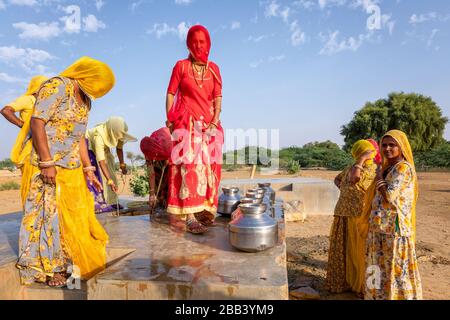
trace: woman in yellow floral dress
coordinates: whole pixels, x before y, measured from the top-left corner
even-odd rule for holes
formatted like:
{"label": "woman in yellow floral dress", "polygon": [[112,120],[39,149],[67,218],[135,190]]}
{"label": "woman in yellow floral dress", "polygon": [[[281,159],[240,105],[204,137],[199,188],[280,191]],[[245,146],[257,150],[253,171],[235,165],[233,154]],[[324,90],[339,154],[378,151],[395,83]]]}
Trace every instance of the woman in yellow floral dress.
{"label": "woman in yellow floral dress", "polygon": [[367,240],[366,277],[365,299],[370,300],[374,299],[387,300],[422,299],[422,289],[415,248],[415,211],[418,194],[417,177],[411,148],[406,135],[400,130],[391,130],[385,134],[381,141],[381,148],[383,159],[382,167],[377,169],[376,182],[367,200],[366,205],[369,221]]}
{"label": "woman in yellow floral dress", "polygon": [[335,208],[334,219],[330,234],[330,243],[327,269],[326,286],[329,291],[335,293],[340,293],[352,289],[357,293],[361,293],[362,289],[360,284],[362,280],[358,282],[355,276],[358,272],[358,269],[364,268],[364,261],[358,257],[363,255],[364,247],[364,242],[360,243],[356,242],[357,238],[357,230],[355,226],[355,219],[361,215],[363,211],[364,201],[365,195],[368,188],[374,181],[376,169],[376,165],[373,160],[376,155],[376,149],[368,140],[359,140],[354,145],[352,149],[352,155],[356,163],[342,171],[335,179],[335,183],[340,190],[340,196]]}
{"label": "woman in yellow floral dress", "polygon": [[105,95],[114,86],[114,76],[111,69],[105,63],[86,57],[82,57],[57,77],[52,78],[43,84],[39,92],[31,122],[31,128],[33,139],[33,150],[31,156],[31,163],[36,169],[37,173],[32,179],[25,206],[19,240],[19,257],[16,265],[20,270],[21,284],[29,284],[35,282],[46,282],[51,286],[64,286],[66,282],[67,272],[72,269],[74,275],[87,279],[104,268],[106,260],[106,246],[108,235],[95,217],[93,198],[86,185],[86,180],[100,188],[100,184],[93,173],[84,137],[92,99]]}
{"label": "woman in yellow floral dress", "polygon": [[[20,128],[20,130],[10,154],[10,158],[16,167],[20,169],[22,173],[21,190],[22,207],[24,205],[31,178],[34,173],[34,168],[30,163],[30,156],[32,147],[32,143],[30,133],[30,121],[36,99],[37,93],[40,87],[48,78],[44,76],[40,75],[32,78],[27,89],[26,93],[4,107],[0,112],[10,122]],[[19,118],[14,114],[19,112]]]}

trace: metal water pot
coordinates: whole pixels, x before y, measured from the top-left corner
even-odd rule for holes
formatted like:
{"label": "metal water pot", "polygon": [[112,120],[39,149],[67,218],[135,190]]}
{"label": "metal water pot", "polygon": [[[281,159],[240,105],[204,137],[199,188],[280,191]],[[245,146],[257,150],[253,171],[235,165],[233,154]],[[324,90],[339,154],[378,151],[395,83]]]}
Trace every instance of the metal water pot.
{"label": "metal water pot", "polygon": [[222,187],[223,194],[219,196],[218,203],[218,208],[217,212],[221,214],[222,215],[231,215],[232,212],[236,210],[238,205],[241,198],[239,194],[239,188],[235,187],[224,187],[223,189]]}
{"label": "metal water pot", "polygon": [[273,205],[274,202],[275,204],[276,195],[275,191],[271,187],[271,183],[258,183],[258,185],[259,187],[264,189],[265,191],[266,196],[268,196]]}
{"label": "metal water pot", "polygon": [[229,224],[229,238],[232,246],[242,251],[249,252],[256,252],[265,250],[275,246],[278,240],[278,224],[276,220],[271,217],[266,213],[267,205],[263,204],[240,204],[237,210],[241,211],[237,214],[233,214],[234,218]]}

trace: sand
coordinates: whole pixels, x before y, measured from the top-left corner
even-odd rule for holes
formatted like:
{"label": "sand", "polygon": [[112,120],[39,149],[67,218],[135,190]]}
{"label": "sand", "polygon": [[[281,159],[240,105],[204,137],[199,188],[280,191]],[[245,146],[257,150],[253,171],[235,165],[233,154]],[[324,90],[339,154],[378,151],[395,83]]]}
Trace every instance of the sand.
{"label": "sand", "polygon": [[[419,261],[419,268],[422,280],[424,299],[450,299],[450,172],[428,172],[419,174],[419,198],[417,210],[417,253]],[[306,277],[311,282],[311,286],[320,293],[322,299],[356,299],[355,295],[348,293],[337,295],[328,293],[323,287],[326,270],[329,243],[328,236],[333,217],[329,216],[308,216],[304,222],[288,223],[287,227],[288,263],[288,277],[291,284],[299,277]],[[21,211],[19,190],[0,191],[0,214],[16,212]],[[303,170],[296,176],[313,177],[333,180],[338,172],[322,170]],[[245,169],[231,172],[223,172],[223,179],[246,178],[250,177],[250,169]],[[20,176],[7,171],[0,171],[0,183],[8,181],[15,181],[20,183]],[[122,194],[131,194],[127,185],[123,190]],[[130,180],[128,175],[126,181]]]}

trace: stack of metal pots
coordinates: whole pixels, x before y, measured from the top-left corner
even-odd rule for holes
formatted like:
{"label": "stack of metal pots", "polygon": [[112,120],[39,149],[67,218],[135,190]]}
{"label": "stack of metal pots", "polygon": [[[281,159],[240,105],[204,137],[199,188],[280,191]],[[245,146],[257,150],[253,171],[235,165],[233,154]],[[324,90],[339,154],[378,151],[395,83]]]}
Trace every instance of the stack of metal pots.
{"label": "stack of metal pots", "polygon": [[226,187],[222,188],[223,194],[219,196],[218,203],[218,208],[217,212],[222,215],[226,216],[230,216],[237,208],[240,202],[241,198],[239,194],[239,188],[233,186],[231,187]]}
{"label": "stack of metal pots", "polygon": [[275,191],[271,188],[271,183],[258,183],[258,187],[263,189],[265,190],[265,194],[270,200],[272,204],[274,204],[276,199],[276,195]]}

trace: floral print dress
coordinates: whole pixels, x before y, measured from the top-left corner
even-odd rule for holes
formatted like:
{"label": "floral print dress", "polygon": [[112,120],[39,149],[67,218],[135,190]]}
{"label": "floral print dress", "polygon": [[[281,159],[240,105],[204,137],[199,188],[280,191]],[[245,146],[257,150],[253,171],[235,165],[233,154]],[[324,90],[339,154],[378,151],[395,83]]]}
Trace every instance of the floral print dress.
{"label": "floral print dress", "polygon": [[414,170],[408,162],[400,161],[387,174],[385,178],[387,185],[387,202],[378,191],[372,203],[372,210],[369,222],[369,231],[367,240],[366,271],[366,280],[365,299],[400,300],[422,299],[422,288],[415,249],[413,233],[412,208],[416,180]]}
{"label": "floral print dress", "polygon": [[[81,206],[86,208],[87,213],[90,209],[90,203],[91,199],[84,197],[85,190],[77,186],[85,184],[81,164],[79,149],[80,141],[84,136],[88,120],[89,106],[78,104],[74,97],[74,87],[71,79],[60,77],[50,79],[44,83],[38,94],[33,117],[44,121],[50,153],[55,161],[57,170],[56,185],[44,184],[38,168],[32,178],[25,204],[24,213],[19,236],[19,257],[16,265],[19,269],[22,284],[30,284],[34,282],[45,282],[47,277],[59,272],[67,271],[72,264],[73,257],[78,255],[72,242],[65,241],[65,235],[69,238],[75,238],[64,229],[69,229],[63,223],[70,217],[64,217],[71,207],[76,207],[78,224],[94,229],[85,220]],[[103,250],[108,236],[101,227],[96,225],[98,237],[103,245]],[[31,155],[31,164],[36,167],[39,161],[37,153],[34,149]],[[87,231],[69,226],[71,230],[77,229],[77,238],[83,238]],[[86,251],[90,247],[86,244]]]}

